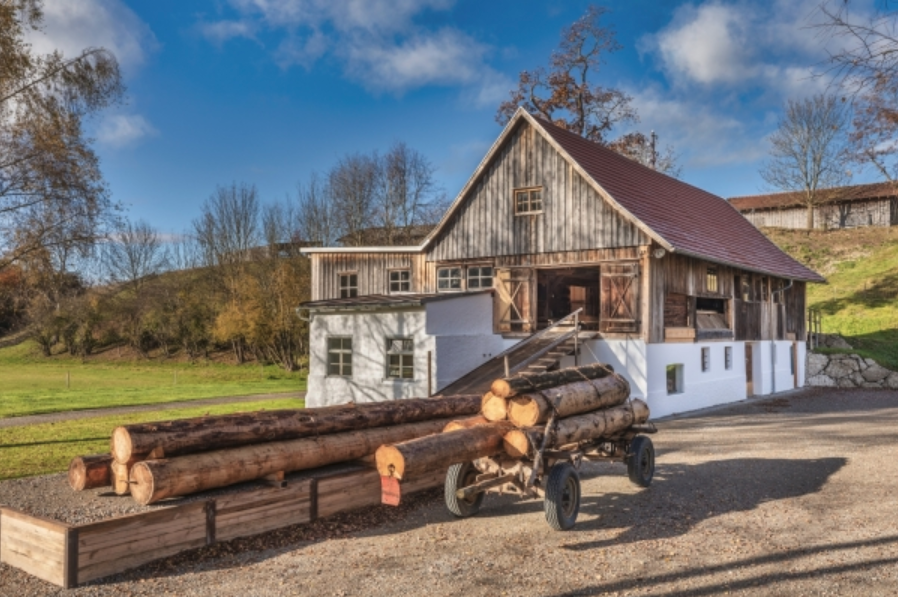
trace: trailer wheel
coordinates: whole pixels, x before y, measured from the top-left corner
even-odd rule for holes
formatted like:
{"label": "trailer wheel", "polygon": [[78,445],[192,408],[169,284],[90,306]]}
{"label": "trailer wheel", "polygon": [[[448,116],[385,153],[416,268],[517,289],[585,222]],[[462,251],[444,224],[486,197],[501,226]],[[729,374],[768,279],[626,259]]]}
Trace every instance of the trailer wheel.
{"label": "trailer wheel", "polygon": [[457,496],[456,491],[475,483],[479,471],[469,462],[451,465],[448,470],[445,482],[445,501],[447,509],[454,515],[462,518],[475,515],[479,510],[484,497],[484,493],[479,493],[470,499],[462,499]]}
{"label": "trailer wheel", "polygon": [[570,529],[574,526],[579,512],[581,492],[580,479],[576,469],[568,462],[559,462],[552,466],[549,472],[545,488],[545,496],[544,505],[547,522],[553,529],[561,531]]}
{"label": "trailer wheel", "polygon": [[632,483],[642,487],[648,487],[651,483],[653,477],[655,465],[655,454],[652,441],[649,437],[640,435],[635,437],[630,444],[629,449],[629,454],[627,458],[628,476]]}

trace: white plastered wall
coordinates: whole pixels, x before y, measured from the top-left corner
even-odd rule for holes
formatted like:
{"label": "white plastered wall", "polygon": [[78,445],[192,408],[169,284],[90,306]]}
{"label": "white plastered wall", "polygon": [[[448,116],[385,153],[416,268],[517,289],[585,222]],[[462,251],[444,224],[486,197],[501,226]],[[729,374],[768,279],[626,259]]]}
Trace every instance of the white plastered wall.
{"label": "white plastered wall", "polygon": [[[753,382],[755,395],[767,395],[793,389],[796,387],[793,371],[790,352],[794,343],[790,341],[758,341],[751,343],[753,347]],[[798,369],[798,387],[802,387],[804,383],[804,374],[806,355],[806,348],[803,342],[797,343],[798,353],[795,365]],[[774,362],[771,359],[771,354],[775,354]],[[771,372],[775,372],[775,386],[773,381],[774,377]]]}
{"label": "white plastered wall", "polygon": [[[599,362],[611,365],[615,372],[623,376],[630,385],[632,397],[645,399],[647,392],[647,372],[646,343],[641,339],[628,339],[588,340],[581,348],[578,361],[580,365]],[[571,367],[575,365],[574,356],[568,356],[561,360],[560,367]]]}

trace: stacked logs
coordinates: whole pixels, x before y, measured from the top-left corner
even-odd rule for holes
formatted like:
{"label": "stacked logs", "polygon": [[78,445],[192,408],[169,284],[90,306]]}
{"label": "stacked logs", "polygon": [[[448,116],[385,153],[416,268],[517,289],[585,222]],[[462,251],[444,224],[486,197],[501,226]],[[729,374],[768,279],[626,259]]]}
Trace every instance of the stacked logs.
{"label": "stacked logs", "polygon": [[[533,459],[541,447],[556,448],[598,438],[620,435],[632,426],[648,421],[649,409],[645,402],[636,398],[628,401],[630,390],[628,382],[606,365],[597,364],[543,373],[527,374],[496,380],[482,399],[480,416],[450,423],[440,435],[424,437],[379,448],[374,456],[380,476],[397,482],[454,464],[503,454],[513,459]],[[545,442],[546,433],[550,433],[549,442]]]}
{"label": "stacked logs", "polygon": [[446,396],[308,409],[268,411],[140,424],[118,427],[112,433],[110,454],[74,458],[69,469],[69,482],[74,490],[84,490],[112,485],[117,494],[130,494],[139,503],[146,505],[165,499],[257,479],[281,480],[286,473],[372,456],[379,446],[401,442],[439,432],[453,419],[477,414],[480,409],[481,396]]}

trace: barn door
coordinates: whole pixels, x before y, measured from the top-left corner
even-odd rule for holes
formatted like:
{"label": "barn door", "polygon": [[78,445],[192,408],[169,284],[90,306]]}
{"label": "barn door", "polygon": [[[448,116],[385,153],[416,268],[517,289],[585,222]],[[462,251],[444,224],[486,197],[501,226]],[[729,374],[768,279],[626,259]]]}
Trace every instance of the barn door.
{"label": "barn door", "polygon": [[601,269],[601,293],[600,302],[601,308],[600,331],[611,333],[625,333],[640,332],[638,293],[639,267],[638,263],[618,263],[602,264]]}
{"label": "barn door", "polygon": [[498,333],[515,332],[531,332],[536,328],[533,323],[532,292],[534,288],[533,279],[533,270],[527,269],[497,269],[495,277],[496,300],[495,309],[495,328]]}

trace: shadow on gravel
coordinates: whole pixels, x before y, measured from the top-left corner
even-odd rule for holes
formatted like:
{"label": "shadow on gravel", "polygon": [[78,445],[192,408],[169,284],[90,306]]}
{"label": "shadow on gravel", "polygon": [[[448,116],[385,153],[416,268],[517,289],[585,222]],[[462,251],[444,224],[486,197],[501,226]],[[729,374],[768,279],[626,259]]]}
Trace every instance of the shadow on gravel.
{"label": "shadow on gravel", "polygon": [[578,524],[573,531],[587,531],[610,527],[627,529],[615,538],[567,545],[568,550],[588,550],[617,544],[674,537],[687,533],[697,524],[710,518],[735,512],[752,510],[762,503],[792,498],[818,492],[830,477],[848,463],[846,458],[800,459],[759,459],[748,458],[711,461],[695,465],[667,463],[658,467],[652,486],[635,494],[609,493],[596,496],[583,495],[580,511],[598,517]]}
{"label": "shadow on gravel", "polygon": [[673,591],[665,590],[664,585],[681,581],[696,579],[704,576],[723,573],[734,570],[773,564],[785,564],[803,558],[823,553],[830,554],[841,551],[855,551],[863,548],[898,546],[898,536],[892,536],[860,541],[814,546],[729,562],[723,564],[696,568],[670,574],[661,574],[594,585],[571,592],[556,594],[555,597],[572,597],[576,595],[614,594],[637,590],[643,593],[657,587],[665,597],[680,597],[723,594],[729,592],[830,575],[838,575],[857,570],[869,571],[875,568],[898,565],[898,557],[874,558],[845,564],[819,567],[807,570],[794,570],[795,564],[791,564],[792,571],[757,575],[742,579]]}

